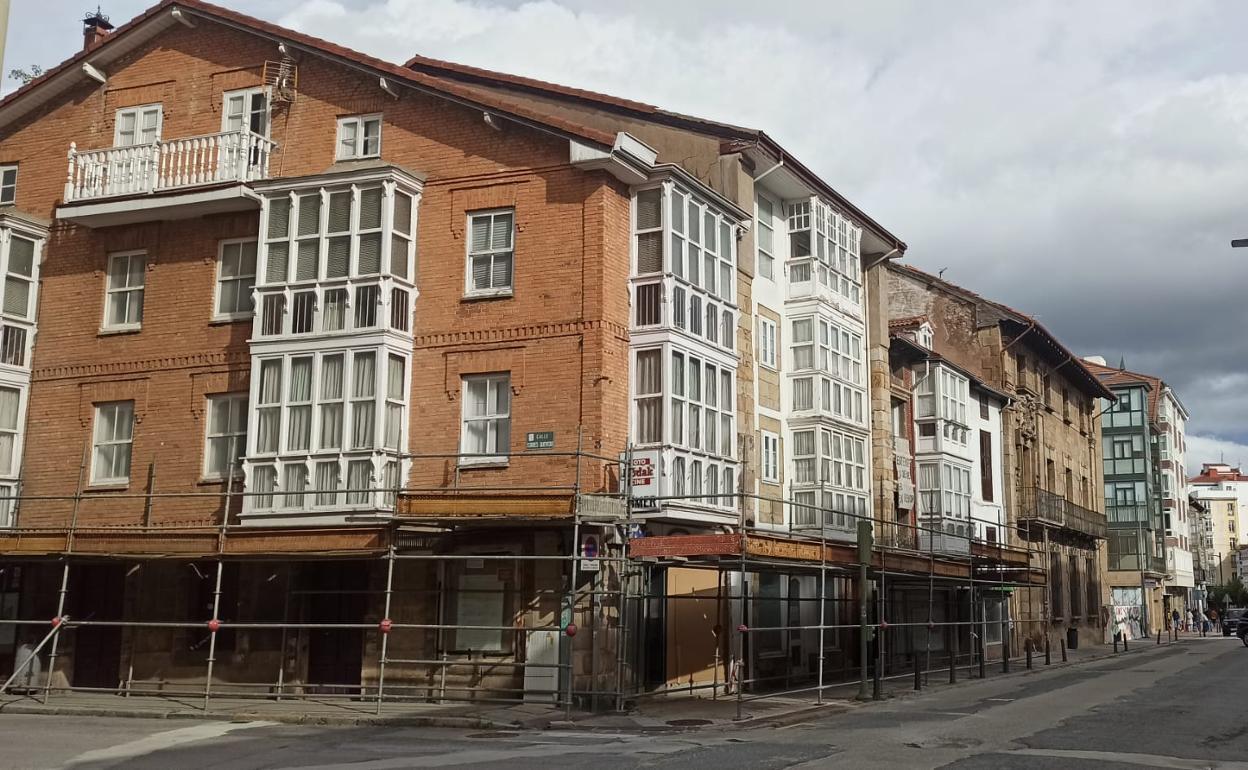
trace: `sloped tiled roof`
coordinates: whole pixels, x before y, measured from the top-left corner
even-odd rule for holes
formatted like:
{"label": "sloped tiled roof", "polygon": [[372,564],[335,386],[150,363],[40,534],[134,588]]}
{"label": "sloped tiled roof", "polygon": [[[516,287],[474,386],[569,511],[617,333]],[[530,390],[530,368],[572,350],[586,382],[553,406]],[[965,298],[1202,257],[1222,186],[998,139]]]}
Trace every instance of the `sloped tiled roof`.
{"label": "sloped tiled roof", "polygon": [[963,287],[909,265],[893,262],[888,266],[892,270],[976,303],[980,303],[994,310],[996,316],[1027,328],[1015,339],[1020,339],[1030,333],[1036,333],[1059,355],[1065,357],[1066,363],[1074,368],[1081,376],[1077,378],[1072,376],[1070,380],[1082,379],[1092,395],[1113,399],[1112,391],[1086,366],[1085,362],[1068,349],[1063,343],[1034,318],[999,302],[993,301]]}
{"label": "sloped tiled roof", "polygon": [[1145,385],[1147,389],[1147,409],[1150,421],[1156,422],[1158,418],[1160,397],[1165,388],[1165,383],[1157,377],[1124,369],[1115,368],[1085,360],[1084,364],[1091,370],[1109,387],[1135,385]]}
{"label": "sloped tiled roof", "polygon": [[28,98],[50,81],[89,61],[91,57],[111,49],[124,48],[134,32],[163,13],[178,7],[198,16],[277,39],[339,61],[372,70],[378,74],[423,91],[436,93],[454,101],[497,112],[527,125],[546,128],[563,135],[585,139],[597,145],[611,146],[616,138],[613,134],[563,118],[533,110],[512,101],[504,100],[479,89],[474,89],[370,56],[319,38],[289,29],[201,0],[163,0],[93,44],[0,100],[1,111]]}
{"label": "sloped tiled roof", "polygon": [[663,109],[651,104],[532,78],[416,55],[409,59],[406,66],[427,75],[449,81],[475,85],[483,89],[505,88],[510,91],[534,94],[568,103],[573,102],[655,123],[692,131],[720,139],[725,151],[735,152],[753,146],[764,146],[772,155],[781,159],[786,167],[805,179],[867,227],[902,252],[906,250],[906,244],[825,182],[764,131]]}

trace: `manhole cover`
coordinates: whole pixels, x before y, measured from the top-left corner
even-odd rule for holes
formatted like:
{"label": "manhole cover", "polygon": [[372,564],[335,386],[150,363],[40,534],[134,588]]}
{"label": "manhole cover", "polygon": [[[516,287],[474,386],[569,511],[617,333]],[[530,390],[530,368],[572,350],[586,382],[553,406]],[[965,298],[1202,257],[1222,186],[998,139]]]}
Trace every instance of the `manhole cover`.
{"label": "manhole cover", "polygon": [[665,723],[670,726],[683,727],[702,726],[712,724],[712,720],[706,719],[699,719],[691,718],[689,719],[681,719],[669,720]]}

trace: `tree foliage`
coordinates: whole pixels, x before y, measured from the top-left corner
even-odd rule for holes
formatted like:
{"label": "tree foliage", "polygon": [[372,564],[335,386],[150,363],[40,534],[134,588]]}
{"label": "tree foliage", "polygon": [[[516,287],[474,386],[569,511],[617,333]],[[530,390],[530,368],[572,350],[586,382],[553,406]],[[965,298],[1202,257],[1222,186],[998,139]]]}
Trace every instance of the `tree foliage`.
{"label": "tree foliage", "polygon": [[44,70],[41,66],[33,64],[25,68],[14,68],[10,70],[8,74],[9,78],[20,81],[24,84],[28,83],[43,74]]}

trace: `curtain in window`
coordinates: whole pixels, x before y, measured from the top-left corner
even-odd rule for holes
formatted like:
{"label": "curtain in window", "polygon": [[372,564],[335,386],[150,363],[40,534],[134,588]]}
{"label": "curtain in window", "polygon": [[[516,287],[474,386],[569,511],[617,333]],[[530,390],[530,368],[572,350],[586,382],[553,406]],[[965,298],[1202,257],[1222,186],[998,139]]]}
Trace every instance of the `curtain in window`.
{"label": "curtain in window", "polygon": [[371,449],[374,443],[375,429],[374,425],[376,404],[372,401],[361,401],[352,403],[352,449]]}
{"label": "curtain in window", "polygon": [[391,355],[389,361],[387,392],[387,398],[398,400],[404,399],[404,387],[403,389],[405,361],[400,357]]}
{"label": "curtain in window", "polygon": [[368,490],[371,486],[371,476],[372,470],[370,461],[350,461],[348,465],[348,475],[347,486],[352,491],[348,493],[347,498],[348,504],[363,504],[369,502],[369,494]]}
{"label": "curtain in window", "polygon": [[253,472],[253,491],[258,493],[253,499],[253,506],[258,509],[273,508],[273,498],[272,494],[276,485],[276,469],[272,466],[257,466]]}
{"label": "curtain in window", "polygon": [[353,361],[353,398],[370,398],[374,396],[376,379],[375,368],[375,357],[373,353],[355,353]]}
{"label": "curtain in window", "polygon": [[304,501],[303,493],[307,488],[308,473],[306,465],[300,464],[287,464],[285,470],[283,488],[286,493],[284,503],[285,507],[298,507],[303,505]]}
{"label": "curtain in window", "polygon": [[335,505],[339,501],[336,491],[339,487],[340,476],[339,463],[335,461],[317,463],[315,484],[317,489],[316,505]]}
{"label": "curtain in window", "polygon": [[[6,388],[0,388],[0,473],[12,473],[13,458],[16,436],[18,412],[20,397],[19,390]],[[8,504],[1,500],[0,504]]]}
{"label": "curtain in window", "polygon": [[345,327],[346,306],[348,297],[346,289],[331,289],[324,292],[324,300],[325,306],[322,312],[322,331],[339,331]]}

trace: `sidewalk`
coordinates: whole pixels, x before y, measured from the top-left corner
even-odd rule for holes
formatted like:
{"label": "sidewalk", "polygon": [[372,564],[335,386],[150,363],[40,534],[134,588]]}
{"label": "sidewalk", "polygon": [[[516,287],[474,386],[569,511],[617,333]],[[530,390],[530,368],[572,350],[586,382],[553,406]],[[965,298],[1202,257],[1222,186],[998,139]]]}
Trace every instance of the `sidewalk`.
{"label": "sidewalk", "polygon": [[[0,714],[32,714],[169,719],[203,719],[237,721],[267,721],[291,724],[347,726],[364,725],[416,726],[490,730],[565,729],[640,732],[668,732],[712,728],[745,728],[781,725],[869,706],[873,701],[858,702],[856,681],[826,688],[820,705],[813,692],[759,698],[746,695],[740,704],[740,720],[736,695],[719,696],[682,693],[639,698],[635,709],[626,713],[572,712],[542,704],[471,704],[383,703],[379,713],[376,702],[367,700],[300,698],[281,701],[213,696],[206,711],[201,697],[143,696],[125,697],[103,693],[53,693],[45,706],[34,696],[0,696]],[[1022,659],[1012,659],[1010,674],[1003,674],[1000,660],[987,664],[988,679],[1032,674],[1115,656],[1112,645],[1101,645],[1068,652],[1069,662],[1062,664],[1058,650],[1052,652],[1052,664],[1045,667],[1043,652],[1033,655],[1033,671],[1026,670]],[[882,682],[882,699],[915,695],[912,675],[897,675]],[[1129,656],[1171,647],[1173,643],[1142,640],[1130,644]],[[924,689],[949,687],[946,669],[935,669],[927,675]],[[1220,636],[1203,638],[1185,633],[1177,644],[1226,642]],[[963,665],[958,670],[958,684],[980,681]]]}

